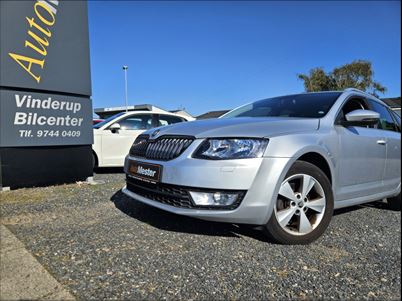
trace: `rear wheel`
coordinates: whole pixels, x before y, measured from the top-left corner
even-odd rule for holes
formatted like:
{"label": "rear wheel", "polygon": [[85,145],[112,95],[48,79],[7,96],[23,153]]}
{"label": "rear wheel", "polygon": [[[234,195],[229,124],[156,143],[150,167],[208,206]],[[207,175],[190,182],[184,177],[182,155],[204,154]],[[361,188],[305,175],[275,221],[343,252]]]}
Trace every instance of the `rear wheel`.
{"label": "rear wheel", "polygon": [[401,193],[400,193],[396,196],[391,198],[387,198],[387,202],[390,209],[396,211],[401,211]]}
{"label": "rear wheel", "polygon": [[94,152],[92,152],[92,164],[94,170],[97,166],[97,158]]}
{"label": "rear wheel", "polygon": [[331,184],[325,174],[319,168],[312,164],[298,160],[291,168],[285,178],[281,185],[271,217],[265,228],[266,232],[270,238],[279,243],[286,244],[306,244],[312,242],[322,235],[330,223],[333,211],[333,196]]}

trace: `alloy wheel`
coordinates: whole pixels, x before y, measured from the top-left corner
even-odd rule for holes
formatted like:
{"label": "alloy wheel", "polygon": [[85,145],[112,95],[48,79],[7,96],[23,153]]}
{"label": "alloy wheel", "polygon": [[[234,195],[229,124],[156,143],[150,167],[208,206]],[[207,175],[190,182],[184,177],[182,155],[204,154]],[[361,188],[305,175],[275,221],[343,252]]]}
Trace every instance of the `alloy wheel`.
{"label": "alloy wheel", "polygon": [[316,229],[322,220],[326,209],[326,200],[324,190],[320,183],[312,176],[305,174],[295,174],[284,180],[280,188],[274,211],[276,219],[283,230],[292,235],[305,235]]}

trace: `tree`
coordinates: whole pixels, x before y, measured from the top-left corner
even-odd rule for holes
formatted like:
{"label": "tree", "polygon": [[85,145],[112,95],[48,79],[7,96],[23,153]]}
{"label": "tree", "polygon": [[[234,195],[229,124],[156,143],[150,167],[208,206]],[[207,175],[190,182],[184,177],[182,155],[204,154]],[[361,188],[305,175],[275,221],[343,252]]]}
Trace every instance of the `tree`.
{"label": "tree", "polygon": [[304,81],[304,87],[307,92],[325,91],[334,90],[343,90],[347,88],[356,88],[369,93],[373,95],[378,96],[377,92],[384,93],[387,89],[378,82],[374,81],[373,77],[374,75],[371,62],[363,60],[356,60],[351,63],[341,66],[328,73],[327,73],[320,67],[311,69],[308,75],[302,74],[298,74],[298,78]]}
{"label": "tree", "polygon": [[333,84],[330,77],[325,72],[322,67],[317,67],[319,68],[314,68],[309,71],[309,75],[302,74],[298,74],[299,79],[300,79],[304,80],[304,84],[306,92],[324,91],[333,90]]}

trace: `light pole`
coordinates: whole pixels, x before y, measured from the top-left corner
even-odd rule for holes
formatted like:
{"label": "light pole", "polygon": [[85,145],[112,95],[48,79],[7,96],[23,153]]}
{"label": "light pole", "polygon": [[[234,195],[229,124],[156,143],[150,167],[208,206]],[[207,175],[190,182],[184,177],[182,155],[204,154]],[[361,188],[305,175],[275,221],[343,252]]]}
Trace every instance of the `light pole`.
{"label": "light pole", "polygon": [[127,74],[128,66],[124,65],[123,68],[125,75],[125,97],[126,109],[126,113],[128,110],[128,95],[127,80]]}

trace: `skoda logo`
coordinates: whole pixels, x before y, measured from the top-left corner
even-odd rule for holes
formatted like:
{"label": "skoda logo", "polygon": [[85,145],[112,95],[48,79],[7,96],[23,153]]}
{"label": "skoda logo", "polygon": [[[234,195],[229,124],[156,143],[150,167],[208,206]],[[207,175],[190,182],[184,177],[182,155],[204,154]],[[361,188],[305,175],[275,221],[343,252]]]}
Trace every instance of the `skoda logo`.
{"label": "skoda logo", "polygon": [[159,133],[161,131],[159,130],[155,130],[151,135],[152,138],[156,137]]}

